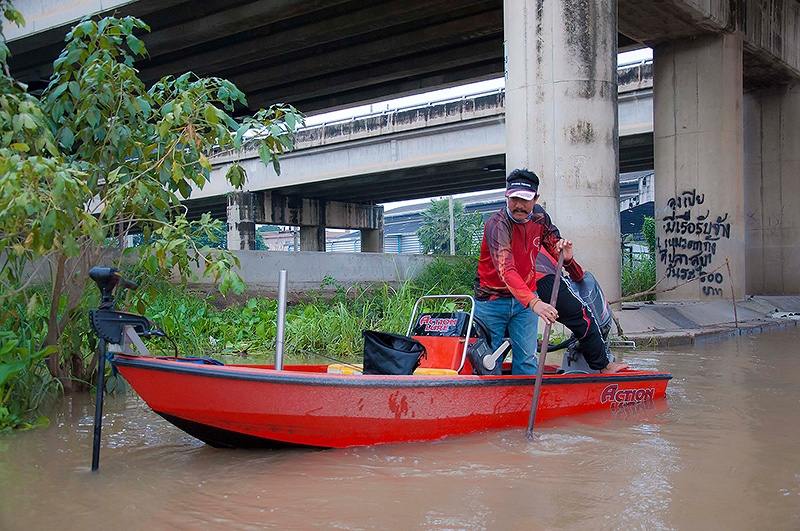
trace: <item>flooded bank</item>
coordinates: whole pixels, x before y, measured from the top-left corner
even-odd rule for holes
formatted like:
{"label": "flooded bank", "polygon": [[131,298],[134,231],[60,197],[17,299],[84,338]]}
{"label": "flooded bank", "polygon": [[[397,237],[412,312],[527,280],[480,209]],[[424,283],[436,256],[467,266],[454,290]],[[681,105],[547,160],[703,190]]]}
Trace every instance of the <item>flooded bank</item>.
{"label": "flooded bank", "polygon": [[434,442],[322,451],[297,450],[267,451],[216,450],[184,434],[153,413],[134,395],[110,397],[107,401],[100,474],[89,473],[93,405],[87,397],[68,398],[53,414],[50,428],[0,436],[0,529],[89,529],[114,526],[120,529],[259,529],[263,528],[520,529],[553,528],[576,529],[687,529],[800,529],[800,329],[654,352],[640,351],[626,354],[624,359],[636,368],[672,371],[667,401],[611,413],[592,413],[543,424],[539,441],[528,443],[522,430],[485,433]]}

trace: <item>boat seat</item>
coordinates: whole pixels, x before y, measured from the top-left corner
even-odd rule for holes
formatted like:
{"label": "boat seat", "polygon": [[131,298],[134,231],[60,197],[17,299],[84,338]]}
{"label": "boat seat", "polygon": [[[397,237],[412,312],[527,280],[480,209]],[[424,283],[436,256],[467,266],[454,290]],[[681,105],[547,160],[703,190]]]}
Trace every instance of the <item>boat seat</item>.
{"label": "boat seat", "polygon": [[433,368],[454,370],[458,371],[463,351],[463,338],[458,337],[438,336],[411,336],[416,340],[423,344],[426,350],[426,354],[420,361],[420,368]]}
{"label": "boat seat", "polygon": [[[411,336],[424,345],[426,349],[426,356],[421,359],[420,368],[441,369],[447,369],[462,374],[472,374],[472,367],[468,358],[464,360],[464,365],[459,372],[464,350],[464,337],[434,336]],[[471,343],[477,340],[474,338],[470,338]]]}

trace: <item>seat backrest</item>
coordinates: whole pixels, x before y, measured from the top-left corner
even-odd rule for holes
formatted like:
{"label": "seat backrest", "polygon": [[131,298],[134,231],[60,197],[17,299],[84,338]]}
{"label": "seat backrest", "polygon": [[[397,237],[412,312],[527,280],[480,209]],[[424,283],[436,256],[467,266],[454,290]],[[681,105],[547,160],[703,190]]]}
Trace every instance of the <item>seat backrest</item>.
{"label": "seat backrest", "polygon": [[[424,345],[426,349],[426,354],[421,360],[420,367],[427,368],[434,368],[449,369],[458,371],[461,364],[462,358],[464,351],[464,337],[433,336],[411,336]],[[459,372],[461,374],[472,374],[472,367],[470,364],[469,359],[465,359],[464,365]],[[475,341],[474,337],[471,341]]]}

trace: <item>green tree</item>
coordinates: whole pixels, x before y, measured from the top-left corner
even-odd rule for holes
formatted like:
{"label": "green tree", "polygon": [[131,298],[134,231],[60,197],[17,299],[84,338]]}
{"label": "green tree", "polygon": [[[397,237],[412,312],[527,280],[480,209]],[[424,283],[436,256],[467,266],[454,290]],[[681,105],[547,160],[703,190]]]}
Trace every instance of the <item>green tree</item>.
{"label": "green tree", "polygon": [[[422,214],[423,222],[417,232],[424,254],[449,254],[449,206],[448,199],[443,200],[432,200],[430,205]],[[455,232],[455,255],[472,255],[477,253],[479,246],[483,221],[480,213],[466,213],[461,201],[455,200],[453,205]]]}
{"label": "green tree", "polygon": [[[146,274],[165,276],[175,272],[188,279],[192,264],[217,281],[222,292],[243,290],[243,283],[235,271],[238,261],[229,251],[195,243],[202,236],[213,238],[222,225],[205,214],[200,220],[189,221],[181,201],[209,181],[211,167],[207,154],[222,150],[239,151],[245,139],[257,149],[262,160],[279,171],[278,156],[292,147],[294,130],[302,123],[302,115],[290,105],[275,105],[239,119],[233,115],[246,104],[245,95],[230,82],[220,78],[201,78],[191,73],[163,78],[149,88],[140,80],[133,61],[146,56],[145,46],[135,33],[150,30],[144,22],[132,17],[107,17],[98,21],[84,19],[67,34],[65,47],[53,64],[53,75],[41,96],[32,95],[9,74],[5,41],[0,39],[0,180],[0,305],[25,295],[35,279],[49,278],[50,294],[46,297],[45,334],[39,347],[47,351],[49,371],[68,389],[74,381],[89,379],[91,367],[80,349],[66,349],[63,336],[83,314],[80,305],[87,287],[87,271],[92,265],[113,260],[118,265],[132,261]],[[225,175],[232,186],[239,189],[247,178],[242,166],[234,162]],[[124,240],[130,231],[141,232],[146,245],[122,251]],[[8,0],[0,0],[0,9],[6,19],[21,25],[22,19]],[[118,251],[109,255],[109,241]]]}
{"label": "green tree", "polygon": [[[222,223],[208,234],[201,234],[199,237],[195,238],[195,243],[199,246],[206,246],[210,248],[223,249],[227,249],[227,226],[223,223]],[[256,231],[255,250],[263,251],[268,250],[261,236],[261,231]]]}

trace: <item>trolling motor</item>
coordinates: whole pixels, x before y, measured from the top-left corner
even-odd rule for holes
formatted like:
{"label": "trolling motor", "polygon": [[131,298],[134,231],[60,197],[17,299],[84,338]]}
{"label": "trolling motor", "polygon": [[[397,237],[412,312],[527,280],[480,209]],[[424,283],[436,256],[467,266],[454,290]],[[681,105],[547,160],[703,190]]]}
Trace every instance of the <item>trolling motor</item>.
{"label": "trolling motor", "polygon": [[98,339],[98,368],[94,425],[93,449],[91,470],[96,471],[99,466],[99,454],[102,423],[102,415],[105,386],[105,362],[107,354],[113,352],[127,352],[129,342],[143,355],[150,355],[140,337],[164,336],[163,332],[154,327],[150,321],[143,316],[114,310],[114,288],[129,289],[137,289],[137,284],[122,277],[116,268],[97,266],[89,270],[89,276],[97,285],[101,292],[102,299],[99,308],[89,312],[91,326]]}

